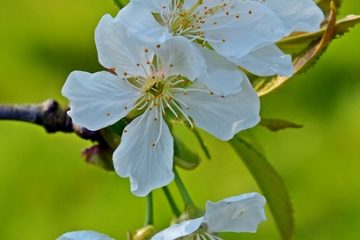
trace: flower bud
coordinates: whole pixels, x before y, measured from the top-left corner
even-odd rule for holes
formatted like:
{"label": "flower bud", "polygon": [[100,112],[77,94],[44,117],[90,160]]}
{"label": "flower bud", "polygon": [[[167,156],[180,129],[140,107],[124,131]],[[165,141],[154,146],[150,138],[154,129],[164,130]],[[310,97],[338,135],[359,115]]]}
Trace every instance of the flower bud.
{"label": "flower bud", "polygon": [[86,162],[93,165],[97,166],[109,171],[113,171],[114,169],[112,159],[112,154],[113,150],[111,148],[98,144],[100,145],[95,145],[82,151],[81,155],[84,157]]}
{"label": "flower bud", "polygon": [[148,225],[140,229],[136,230],[135,234],[133,236],[132,234],[128,232],[128,240],[150,240],[150,239],[155,233],[156,232],[154,226],[150,225]]}

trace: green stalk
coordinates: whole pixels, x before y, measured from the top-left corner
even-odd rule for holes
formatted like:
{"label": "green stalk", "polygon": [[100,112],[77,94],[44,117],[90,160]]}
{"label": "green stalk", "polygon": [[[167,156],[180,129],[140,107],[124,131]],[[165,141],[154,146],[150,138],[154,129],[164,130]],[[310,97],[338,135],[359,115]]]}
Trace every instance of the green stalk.
{"label": "green stalk", "polygon": [[154,216],[153,205],[153,196],[151,191],[147,196],[146,199],[147,207],[146,212],[147,210],[146,215],[146,217],[145,226],[149,225],[153,225],[154,223],[154,219],[153,221]]}
{"label": "green stalk", "polygon": [[208,159],[211,159],[211,156],[209,151],[199,132],[196,128],[193,128],[192,130],[201,147],[205,154]]}
{"label": "green stalk", "polygon": [[172,195],[167,186],[166,186],[162,188],[165,195],[172,211],[175,216],[178,217],[182,214],[181,213],[176,204]]}
{"label": "green stalk", "polygon": [[194,206],[193,202],[188,192],[185,187],[185,186],[180,177],[176,169],[177,168],[174,168],[175,180],[176,185],[180,193],[185,205],[185,207],[190,206]]}

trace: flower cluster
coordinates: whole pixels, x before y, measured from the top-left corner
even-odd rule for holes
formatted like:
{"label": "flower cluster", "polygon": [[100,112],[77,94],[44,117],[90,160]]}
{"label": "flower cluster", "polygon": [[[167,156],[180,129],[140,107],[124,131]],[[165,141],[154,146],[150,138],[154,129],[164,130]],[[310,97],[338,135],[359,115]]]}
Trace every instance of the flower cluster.
{"label": "flower cluster", "polygon": [[[63,95],[70,100],[70,109],[68,113],[75,124],[96,131],[113,125],[125,117],[129,123],[123,130],[120,143],[113,153],[113,160],[115,171],[120,177],[130,177],[131,191],[138,196],[145,196],[155,189],[168,185],[174,179],[173,166],[174,143],[171,131],[173,119],[181,121],[190,127],[201,128],[219,139],[226,141],[234,137],[238,132],[255,126],[259,121],[260,101],[245,72],[261,76],[281,75],[292,76],[293,68],[290,55],[285,54],[276,46],[276,42],[293,32],[317,30],[324,18],[323,13],[312,0],[133,0],[114,18],[107,14],[102,18],[95,31],[95,40],[100,64],[107,70],[94,73],[75,71],[70,74],[62,90]],[[208,203],[205,215],[201,218],[185,221],[155,235],[152,239],[157,240],[177,239],[183,237],[190,239],[219,239],[215,233],[225,231],[255,231],[259,222],[265,219],[263,212],[264,199],[256,193],[227,199],[217,204]],[[85,231],[66,234],[59,239],[112,239],[94,232]]]}
{"label": "flower cluster", "polygon": [[275,0],[255,1],[233,0],[184,0],[133,0],[114,18],[108,15],[103,16],[96,30],[95,37],[100,63],[109,70],[92,74],[78,71],[71,73],[66,82],[62,92],[70,101],[70,115],[75,123],[91,130],[99,130],[115,123],[131,113],[131,122],[124,130],[120,144],[114,153],[114,164],[116,172],[121,176],[130,178],[132,192],[139,196],[144,196],[154,189],[168,184],[173,178],[173,140],[164,116],[184,119],[189,125],[204,129],[221,140],[230,140],[237,132],[255,126],[259,120],[259,100],[246,75],[238,69],[237,64],[258,75],[281,74],[292,74],[291,58],[280,51],[274,43],[293,31],[310,31],[318,28],[323,18],[321,10],[310,0],[303,1],[295,0],[287,1]]}
{"label": "flower cluster", "polygon": [[[148,43],[141,40],[124,26],[122,22],[107,15],[102,18],[95,32],[95,37],[100,63],[112,72],[104,71],[92,74],[85,72],[75,71],[69,75],[62,92],[70,101],[70,115],[74,123],[92,130],[99,130],[115,123],[130,114],[134,117],[129,125],[124,129],[119,147],[114,152],[114,166],[117,173],[123,177],[130,177],[132,192],[139,196],[144,196],[154,189],[169,184],[173,178],[173,140],[165,118],[170,117],[185,120],[189,125],[204,129],[219,139],[228,140],[240,131],[252,127],[259,122],[259,99],[245,75],[238,71],[236,66],[216,54],[212,59],[212,54],[204,51],[206,58],[188,41],[181,37],[172,38],[163,43]],[[222,81],[235,81],[237,90],[230,90]],[[208,77],[214,69],[206,71],[210,66],[205,64],[207,60],[220,70]],[[211,89],[234,93],[226,95],[218,94]]]}

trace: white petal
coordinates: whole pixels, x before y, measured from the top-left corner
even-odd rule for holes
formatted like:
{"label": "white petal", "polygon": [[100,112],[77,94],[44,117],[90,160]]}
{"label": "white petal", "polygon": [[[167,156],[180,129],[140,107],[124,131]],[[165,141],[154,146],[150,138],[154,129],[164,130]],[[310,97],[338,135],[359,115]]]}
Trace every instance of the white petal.
{"label": "white petal", "polygon": [[99,233],[97,232],[84,230],[84,231],[69,232],[64,234],[58,238],[56,239],[59,240],[114,240],[114,239],[104,234]]}
{"label": "white petal", "polygon": [[[283,24],[280,19],[276,16],[274,12],[260,2],[250,1],[236,1],[228,5],[230,9],[219,12],[207,19],[202,29],[205,33],[205,38],[208,39],[210,44],[217,52],[226,57],[233,57],[240,58],[248,53],[256,47],[273,43],[281,39],[284,35],[284,29]],[[233,4],[234,8],[230,8]]]}
{"label": "white petal", "polygon": [[143,114],[132,121],[125,129],[123,133],[120,145],[115,151],[113,156],[114,160],[114,166],[117,173],[122,177],[130,177],[131,187],[131,191],[138,196],[144,196],[156,188],[164,186],[170,183],[174,176],[172,171],[173,163],[173,139],[167,126],[161,115],[159,117],[159,111],[156,107],[151,110],[148,110]]}
{"label": "white petal", "polygon": [[62,94],[70,100],[70,110],[68,113],[74,123],[90,130],[97,130],[113,124],[127,115],[129,111],[133,108],[134,104],[140,95],[140,92],[134,88],[129,84],[115,75],[108,72],[98,72],[93,74],[79,71],[74,71],[69,76],[62,90]]}
{"label": "white petal", "polygon": [[121,77],[125,75],[134,76],[145,76],[147,71],[148,66],[147,62],[152,60],[153,56],[153,52],[148,50],[150,52],[145,52],[145,45],[139,40],[137,36],[128,31],[128,29],[121,23],[112,18],[110,15],[105,15],[101,20],[96,29],[95,34],[95,39],[100,63],[107,68],[115,68],[115,72]]}
{"label": "white petal", "polygon": [[274,11],[280,18],[283,22],[286,29],[286,35],[290,34],[290,33],[295,31],[300,32],[300,31],[309,32],[319,30],[320,26],[324,19],[324,15],[320,8],[316,4],[313,0],[267,0],[262,2]]}
{"label": "white petal", "polygon": [[205,66],[203,58],[200,55],[198,51],[190,41],[183,37],[176,37],[166,41],[165,43],[160,45],[160,47],[156,51],[162,65],[165,76],[174,76],[179,75],[186,76],[190,80],[194,80],[202,73]]}
{"label": "white petal", "polygon": [[184,221],[178,224],[175,224],[164,230],[158,233],[151,238],[151,240],[174,240],[179,238],[180,237],[186,236],[198,230],[202,223],[203,219],[203,217],[200,218]]}
{"label": "white petal", "polygon": [[[215,7],[219,7],[216,5],[221,5],[225,3],[229,4],[232,1],[230,0],[206,0],[204,1],[203,1],[202,5],[198,6],[199,9],[207,7],[207,9]],[[194,6],[200,0],[185,0],[184,3],[185,8],[188,9]]]}
{"label": "white petal", "polygon": [[243,57],[239,59],[234,58],[230,58],[230,60],[239,65],[243,67],[250,72],[256,75],[261,76],[269,76],[276,75],[287,76],[291,76],[294,70],[293,67],[291,56],[283,53],[275,44],[271,44],[260,48],[253,51]]}
{"label": "white petal", "polygon": [[170,3],[171,0],[131,0],[134,2],[144,5],[146,5],[151,12],[153,12],[158,13],[162,11],[163,7],[168,7]]}
{"label": "white petal", "polygon": [[161,25],[157,22],[152,14],[154,11],[151,6],[152,5],[145,4],[146,0],[139,0],[135,1],[132,1],[122,9],[121,9],[116,18],[118,20],[122,23],[131,31],[145,42],[152,44],[160,42],[161,43],[165,41],[171,37],[171,35],[164,26]]}
{"label": "white petal", "polygon": [[239,70],[237,66],[225,58],[221,56],[214,51],[210,50],[207,48],[199,47],[200,52],[205,61],[206,67],[205,71],[199,76],[198,81],[205,85],[212,91],[216,94],[221,95],[227,95],[236,93],[241,91],[241,82],[247,78],[245,74]]}
{"label": "white petal", "polygon": [[226,199],[222,201],[216,203],[208,202],[206,204],[206,212],[204,218],[204,223],[206,223],[208,227],[208,232],[256,232],[259,223],[266,220],[264,210],[264,206],[266,202],[264,197],[256,193],[250,193]]}
{"label": "white petal", "polygon": [[185,10],[186,9],[188,9],[195,5],[198,1],[199,0],[185,0],[184,3]]}
{"label": "white petal", "polygon": [[242,91],[236,94],[227,96],[220,96],[212,94],[203,87],[197,86],[194,84],[191,88],[196,90],[188,90],[187,93],[182,93],[178,92],[174,94],[175,98],[173,99],[179,98],[183,103],[181,105],[185,113],[189,115],[193,120],[196,126],[205,130],[220,139],[226,141],[232,138],[237,132],[253,127],[258,123],[260,118],[259,115],[260,106],[259,99],[248,80],[242,80]]}

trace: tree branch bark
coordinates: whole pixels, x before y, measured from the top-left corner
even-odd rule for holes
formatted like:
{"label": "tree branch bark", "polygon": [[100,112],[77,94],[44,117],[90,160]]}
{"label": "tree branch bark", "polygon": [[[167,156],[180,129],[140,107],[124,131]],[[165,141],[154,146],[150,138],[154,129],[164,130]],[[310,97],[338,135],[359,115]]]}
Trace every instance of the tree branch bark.
{"label": "tree branch bark", "polygon": [[96,141],[100,143],[106,143],[99,131],[91,131],[85,128],[73,124],[71,118],[67,114],[67,109],[61,107],[57,101],[51,99],[39,104],[9,105],[0,105],[0,120],[12,120],[25,122],[35,124],[41,126],[49,133],[63,132],[66,133],[73,133],[77,134],[81,138],[87,140]]}

